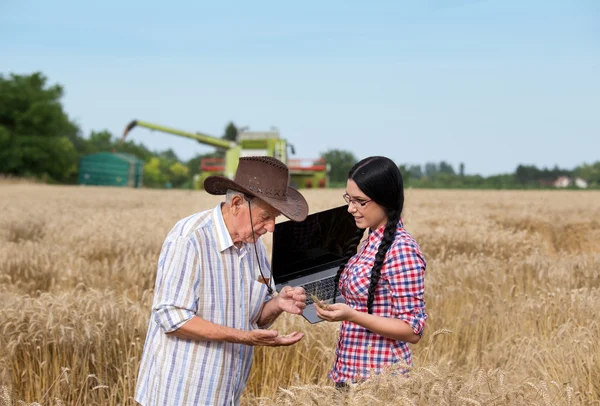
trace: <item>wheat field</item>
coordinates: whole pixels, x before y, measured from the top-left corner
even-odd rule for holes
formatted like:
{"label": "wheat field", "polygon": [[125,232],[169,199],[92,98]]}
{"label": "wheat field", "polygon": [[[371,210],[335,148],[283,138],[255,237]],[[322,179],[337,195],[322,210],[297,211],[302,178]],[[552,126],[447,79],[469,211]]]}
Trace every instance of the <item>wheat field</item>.
{"label": "wheat field", "polygon": [[[338,325],[323,323],[311,325],[298,316],[282,316],[273,327],[285,334],[297,329],[307,335],[297,346],[281,348],[257,348],[252,375],[242,402],[247,405],[592,405],[600,403],[600,191],[470,191],[406,190],[405,224],[423,248],[428,265],[426,275],[426,302],[429,319],[422,341],[413,347],[415,364],[408,378],[388,374],[352,387],[345,393],[337,392],[326,376],[332,364]],[[221,198],[196,191],[93,188],[4,183],[0,185],[0,405],[133,405],[134,387],[149,316],[158,253],[165,235],[179,218],[216,205]],[[304,191],[312,213],[342,204],[342,189]],[[264,241],[270,251],[270,235]]]}

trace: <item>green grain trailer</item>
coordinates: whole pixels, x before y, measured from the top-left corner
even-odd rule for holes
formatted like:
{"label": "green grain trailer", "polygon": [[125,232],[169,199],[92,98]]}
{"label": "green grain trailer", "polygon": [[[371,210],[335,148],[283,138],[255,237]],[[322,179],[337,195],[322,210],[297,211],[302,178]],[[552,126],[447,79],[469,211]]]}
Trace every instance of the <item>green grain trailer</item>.
{"label": "green grain trailer", "polygon": [[79,168],[79,184],[84,185],[106,186],[129,187],[137,188],[142,186],[143,174],[143,162],[132,154],[103,152],[89,155],[80,159]]}

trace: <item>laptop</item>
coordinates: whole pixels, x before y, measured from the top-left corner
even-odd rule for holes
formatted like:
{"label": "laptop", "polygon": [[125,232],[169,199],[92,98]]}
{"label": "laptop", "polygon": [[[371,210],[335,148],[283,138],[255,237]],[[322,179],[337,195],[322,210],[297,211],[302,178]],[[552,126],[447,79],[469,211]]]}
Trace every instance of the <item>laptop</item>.
{"label": "laptop", "polygon": [[[279,291],[285,286],[304,287],[307,295],[307,306],[303,313],[303,317],[312,324],[322,321],[316,314],[315,305],[311,295],[315,295],[318,299],[331,303],[334,289],[334,279],[346,253],[349,241],[356,235],[357,227],[353,217],[348,211],[348,205],[338,207],[311,214],[302,222],[285,221],[275,225],[273,236],[271,270],[275,288]],[[336,303],[345,302],[338,291]]]}

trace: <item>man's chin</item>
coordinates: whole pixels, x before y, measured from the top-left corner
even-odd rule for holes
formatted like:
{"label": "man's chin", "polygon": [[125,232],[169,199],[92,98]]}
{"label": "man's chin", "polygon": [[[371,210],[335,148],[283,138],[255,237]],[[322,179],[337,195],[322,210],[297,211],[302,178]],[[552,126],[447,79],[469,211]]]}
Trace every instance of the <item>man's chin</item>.
{"label": "man's chin", "polygon": [[[255,240],[257,241],[259,241],[262,236],[262,235],[255,234]],[[254,239],[251,237],[250,237],[245,241],[248,243],[253,243],[254,241]]]}

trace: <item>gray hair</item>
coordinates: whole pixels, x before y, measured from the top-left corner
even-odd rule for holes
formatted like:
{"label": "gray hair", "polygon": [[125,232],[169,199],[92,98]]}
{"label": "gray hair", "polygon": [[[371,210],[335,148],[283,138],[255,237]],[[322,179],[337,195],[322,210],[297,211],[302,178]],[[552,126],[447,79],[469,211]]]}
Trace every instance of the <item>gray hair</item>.
{"label": "gray hair", "polygon": [[[242,192],[236,190],[230,189],[228,189],[226,193],[226,203],[231,204],[231,202],[234,196],[239,196],[243,199],[245,199],[245,194]],[[252,197],[250,201],[251,208],[252,207],[256,207],[257,205],[257,199],[253,197]]]}

